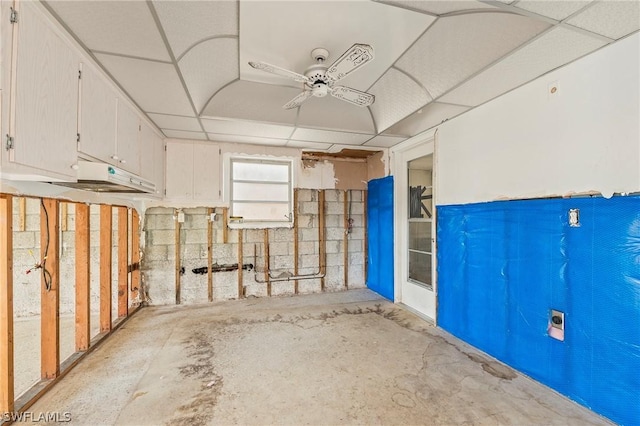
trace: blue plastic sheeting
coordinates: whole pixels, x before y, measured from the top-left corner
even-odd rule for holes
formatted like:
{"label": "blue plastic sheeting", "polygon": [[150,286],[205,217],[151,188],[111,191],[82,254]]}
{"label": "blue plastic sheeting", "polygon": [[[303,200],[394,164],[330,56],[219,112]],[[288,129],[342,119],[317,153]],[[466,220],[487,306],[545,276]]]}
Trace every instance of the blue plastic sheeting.
{"label": "blue plastic sheeting", "polygon": [[393,228],[394,224],[393,205],[393,176],[383,178],[369,181],[368,186],[367,213],[368,237],[368,260],[367,287],[388,299],[394,300],[394,243]]}
{"label": "blue plastic sheeting", "polygon": [[[438,207],[438,254],[439,326],[520,371],[616,422],[627,425],[640,425],[640,196],[629,197],[532,200]],[[547,334],[551,308],[565,313],[564,341],[555,340]],[[570,227],[568,218],[570,209],[579,209],[579,227]]]}

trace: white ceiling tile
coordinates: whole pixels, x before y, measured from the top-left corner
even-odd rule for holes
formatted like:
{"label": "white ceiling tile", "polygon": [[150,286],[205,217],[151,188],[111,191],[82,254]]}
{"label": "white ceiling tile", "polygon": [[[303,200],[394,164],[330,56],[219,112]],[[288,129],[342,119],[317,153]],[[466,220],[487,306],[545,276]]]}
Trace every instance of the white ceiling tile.
{"label": "white ceiling tile", "polygon": [[288,139],[295,127],[259,123],[248,121],[236,121],[224,120],[202,119],[203,125],[205,129],[208,133],[213,133],[227,135],[243,135],[269,138]]}
{"label": "white ceiling tile", "polygon": [[287,139],[264,138],[258,137],[247,136],[233,135],[222,134],[208,133],[210,140],[218,142],[224,142],[241,143],[261,145],[278,146],[283,146],[287,144]]}
{"label": "white ceiling tile", "polygon": [[187,52],[179,62],[179,66],[192,99],[198,111],[201,111],[212,96],[225,85],[239,77],[238,66],[238,41],[234,38],[215,38],[199,44]]}
{"label": "white ceiling tile", "polygon": [[406,138],[393,136],[378,135],[364,144],[365,146],[369,146],[385,148],[391,147],[407,139]]}
{"label": "white ceiling tile", "polygon": [[630,1],[605,1],[597,3],[567,21],[570,24],[605,36],[616,40],[622,37],[640,29],[640,2],[636,0]]}
{"label": "white ceiling tile", "polygon": [[291,137],[291,139],[295,140],[327,143],[349,145],[359,145],[365,142],[373,136],[373,135],[354,133],[333,131],[313,129],[303,128],[297,128]]}
{"label": "white ceiling tile", "polygon": [[297,125],[302,126],[321,128],[332,128],[338,130],[350,131],[368,133],[375,133],[373,119],[369,110],[340,100],[330,96],[322,98],[312,97],[306,101],[301,105]]}
{"label": "white ceiling tile", "polygon": [[396,66],[415,77],[429,92],[433,97],[437,97],[506,54],[549,27],[547,23],[531,18],[514,14],[502,13],[480,13],[468,15],[452,16],[438,20],[398,62]]}
{"label": "white ceiling tile", "polygon": [[162,132],[169,138],[185,139],[196,140],[207,140],[206,134],[201,132],[194,132],[174,130],[166,129],[162,129]]}
{"label": "white ceiling tile", "polygon": [[192,131],[200,131],[202,130],[198,122],[197,118],[193,117],[149,113],[148,116],[159,128],[175,130]]}
{"label": "white ceiling tile", "polygon": [[291,80],[255,69],[248,65],[248,61],[262,61],[300,73],[315,63],[310,54],[313,48],[322,47],[329,51],[328,63],[332,63],[355,43],[365,43],[373,46],[375,59],[342,80],[340,84],[364,91],[376,81],[436,18],[431,16],[370,1],[329,1],[306,0],[302,1],[240,1],[240,75],[243,80],[285,85],[291,85]]}
{"label": "white ceiling tile", "polygon": [[547,72],[574,60],[605,45],[604,41],[564,28],[555,28],[487,70],[452,91],[438,100],[446,102],[476,106],[525,83]]}
{"label": "white ceiling tile", "polygon": [[374,116],[377,126],[379,132],[385,130],[392,125],[406,116],[428,103],[431,99],[427,92],[414,81],[402,72],[392,68],[368,91],[376,96],[376,101],[372,104],[370,108]]}
{"label": "white ceiling tile", "polygon": [[438,15],[454,12],[459,12],[468,10],[489,9],[495,7],[478,1],[468,0],[444,1],[440,0],[382,0],[380,3],[404,7],[418,11],[422,11],[433,14]]}
{"label": "white ceiling tile", "polygon": [[566,0],[562,1],[556,0],[522,0],[515,4],[516,7],[547,17],[560,21],[563,20],[572,14],[589,4],[592,0]]}
{"label": "white ceiling tile", "polygon": [[287,144],[288,147],[300,148],[305,149],[322,150],[326,150],[330,149],[333,144],[328,143],[312,142],[304,141],[290,140]]}
{"label": "white ceiling tile", "polygon": [[47,3],[65,23],[89,49],[152,59],[169,61],[170,57],[153,17],[146,2],[140,1],[51,1]]}
{"label": "white ceiling tile", "polygon": [[471,108],[467,106],[444,104],[436,102],[432,102],[420,110],[422,112],[416,112],[390,127],[386,132],[397,135],[400,134],[410,137],[414,136],[439,124],[445,120],[457,116]]}
{"label": "white ceiling tile", "polygon": [[300,89],[244,81],[240,80],[233,83],[218,92],[204,109],[201,115],[208,117],[235,118],[246,120],[294,125],[296,118],[296,109],[286,110],[281,107],[299,94]]}
{"label": "white ceiling tile", "polygon": [[109,55],[97,54],[97,58],[122,86],[144,111],[188,116],[194,113],[175,69],[174,65],[156,62]]}
{"label": "white ceiling tile", "polygon": [[175,57],[179,58],[191,47],[197,43],[211,37],[223,35],[238,35],[238,1],[158,1],[154,0],[153,3],[163,27],[168,40]]}

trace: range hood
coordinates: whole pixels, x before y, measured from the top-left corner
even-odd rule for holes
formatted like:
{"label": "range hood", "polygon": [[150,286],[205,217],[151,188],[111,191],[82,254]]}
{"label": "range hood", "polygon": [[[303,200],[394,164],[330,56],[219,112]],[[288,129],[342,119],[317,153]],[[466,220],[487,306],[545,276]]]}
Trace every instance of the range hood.
{"label": "range hood", "polygon": [[145,179],[123,170],[108,164],[86,161],[78,161],[77,178],[77,182],[50,182],[54,184],[79,189],[97,192],[120,193],[156,193],[156,188],[155,184]]}

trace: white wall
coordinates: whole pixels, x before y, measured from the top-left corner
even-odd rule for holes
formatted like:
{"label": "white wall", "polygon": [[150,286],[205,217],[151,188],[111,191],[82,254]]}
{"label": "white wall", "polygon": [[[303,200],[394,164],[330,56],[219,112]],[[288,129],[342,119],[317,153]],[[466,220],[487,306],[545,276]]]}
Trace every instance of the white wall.
{"label": "white wall", "polygon": [[[640,192],[640,33],[627,38],[540,78],[503,96],[443,124],[436,133],[437,204],[441,205],[480,202],[511,198],[529,198],[591,192],[599,192],[608,197],[615,192]],[[560,88],[554,96],[549,94],[549,83],[557,82]]]}

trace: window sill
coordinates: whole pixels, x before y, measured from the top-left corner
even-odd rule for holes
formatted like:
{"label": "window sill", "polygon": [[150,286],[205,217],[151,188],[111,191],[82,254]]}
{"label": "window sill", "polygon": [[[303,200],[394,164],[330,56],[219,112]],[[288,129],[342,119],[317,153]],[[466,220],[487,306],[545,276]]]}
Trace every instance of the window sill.
{"label": "window sill", "polygon": [[227,226],[231,229],[265,229],[282,228],[286,228],[290,229],[294,227],[292,222],[232,222],[230,221]]}

